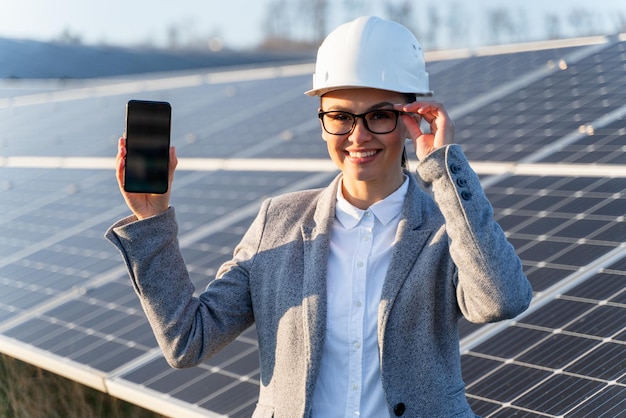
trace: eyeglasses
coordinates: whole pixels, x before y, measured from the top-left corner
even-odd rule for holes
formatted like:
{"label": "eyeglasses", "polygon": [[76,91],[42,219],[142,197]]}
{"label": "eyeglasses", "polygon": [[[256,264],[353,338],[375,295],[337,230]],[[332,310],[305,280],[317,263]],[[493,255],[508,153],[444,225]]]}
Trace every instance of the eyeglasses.
{"label": "eyeglasses", "polygon": [[355,114],[344,111],[333,111],[319,112],[317,116],[321,119],[324,130],[328,133],[334,135],[344,135],[352,132],[356,125],[358,118],[362,118],[366,129],[372,133],[377,134],[388,134],[396,129],[399,115],[405,113],[394,109],[378,109],[359,114]]}

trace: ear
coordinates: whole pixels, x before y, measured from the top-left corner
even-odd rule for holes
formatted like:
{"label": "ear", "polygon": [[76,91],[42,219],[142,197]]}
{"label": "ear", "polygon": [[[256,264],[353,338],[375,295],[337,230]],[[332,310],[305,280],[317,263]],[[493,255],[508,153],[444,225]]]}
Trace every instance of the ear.
{"label": "ear", "polygon": [[[319,124],[320,122],[321,136],[324,142],[328,142],[326,137],[327,133],[325,132],[321,118],[318,118]],[[317,111],[318,115],[322,110],[321,106],[320,106]],[[321,102],[321,97],[320,100]]]}
{"label": "ear", "polygon": [[324,142],[328,143],[327,135],[328,135],[324,130],[324,129],[322,125],[321,120],[320,121],[321,137]]}

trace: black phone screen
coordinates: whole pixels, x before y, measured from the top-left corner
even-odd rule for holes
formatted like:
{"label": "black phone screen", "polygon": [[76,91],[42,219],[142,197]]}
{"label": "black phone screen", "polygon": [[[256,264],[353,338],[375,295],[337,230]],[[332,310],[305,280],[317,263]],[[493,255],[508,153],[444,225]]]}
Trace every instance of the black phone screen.
{"label": "black phone screen", "polygon": [[167,192],[171,120],[171,106],[167,102],[132,100],[127,103],[126,112],[126,153],[124,180],[124,190],[128,192],[148,193],[161,194]]}

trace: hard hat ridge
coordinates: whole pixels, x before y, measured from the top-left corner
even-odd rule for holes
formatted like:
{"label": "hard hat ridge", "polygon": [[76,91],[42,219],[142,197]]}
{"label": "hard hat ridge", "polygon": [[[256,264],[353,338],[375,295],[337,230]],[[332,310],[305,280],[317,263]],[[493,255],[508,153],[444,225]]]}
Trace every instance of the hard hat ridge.
{"label": "hard hat ridge", "polygon": [[398,23],[376,17],[362,17],[341,25],[328,35],[318,50],[315,72],[313,76],[313,89],[306,92],[307,96],[322,95],[333,90],[357,87],[366,87],[422,95],[432,95],[428,85],[428,74],[425,70],[425,62],[421,46],[413,34],[406,28]]}

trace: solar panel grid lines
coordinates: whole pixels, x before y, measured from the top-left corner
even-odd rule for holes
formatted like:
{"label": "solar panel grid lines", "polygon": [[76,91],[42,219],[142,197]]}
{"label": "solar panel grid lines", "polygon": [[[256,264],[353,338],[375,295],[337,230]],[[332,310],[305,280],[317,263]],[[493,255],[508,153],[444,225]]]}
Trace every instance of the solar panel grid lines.
{"label": "solar panel grid lines", "polygon": [[133,399],[136,404],[141,405],[165,415],[175,417],[181,416],[188,417],[224,417],[229,415],[220,414],[200,406],[189,400],[184,400],[171,396],[167,390],[157,390],[157,382],[161,380],[166,383],[175,382],[170,386],[172,390],[176,390],[177,384],[180,389],[193,382],[196,387],[205,388],[205,394],[210,392],[208,387],[199,378],[199,374],[211,375],[204,366],[193,369],[177,370],[172,369],[158,353],[151,353],[138,360],[133,364],[129,364],[122,373],[119,372],[109,377],[106,382],[108,391],[111,395],[123,399]]}
{"label": "solar panel grid lines", "polygon": [[[518,218],[509,224],[505,221],[501,223],[510,237],[522,236],[528,238],[527,245],[532,246],[538,238],[554,240],[553,236],[566,231],[576,240],[580,240],[579,235],[592,236],[595,232],[599,236],[612,228],[586,229],[582,227],[582,231],[567,229],[564,225],[574,225],[581,222],[587,222],[589,217],[588,213],[600,210],[604,205],[596,205],[601,200],[614,198],[618,199],[622,197],[621,193],[626,185],[624,181],[619,179],[591,178],[584,178],[572,181],[562,177],[545,178],[542,182],[533,181],[534,177],[512,176],[501,178],[501,185],[496,181],[492,182],[486,190],[495,208],[496,217],[501,206],[504,216]],[[532,416],[560,416],[554,411],[537,404],[524,404],[524,400],[515,405],[510,402],[504,402],[498,406],[486,401],[484,394],[471,392],[472,386],[468,386],[468,396],[477,413],[481,413],[487,416],[510,416],[524,411]],[[589,280],[589,276],[603,270],[607,265],[624,256],[623,241],[624,234],[622,228],[622,234],[616,234],[612,246],[616,246],[614,250],[604,257],[604,261],[597,263],[596,267],[586,266],[587,272],[572,269],[561,278],[569,277],[567,281],[569,287]],[[533,280],[533,286],[538,293],[533,303],[538,307],[544,302],[550,304],[554,299],[556,291],[550,291],[549,286],[552,282],[542,283]],[[598,199],[595,203],[589,204],[573,218],[566,212],[560,215],[558,207],[564,207],[569,198],[572,202],[594,197]],[[507,331],[518,325],[513,321],[514,326],[507,328],[505,323],[492,326],[492,332],[496,333],[501,332],[501,336],[503,342],[517,341],[515,345],[519,345],[519,340],[506,335]],[[623,225],[623,210],[608,217],[598,216],[598,221],[614,225]],[[469,345],[483,334],[489,335],[489,327],[483,327],[487,329],[480,329],[462,340],[462,345]],[[616,350],[606,350],[614,354],[612,367],[613,373],[619,369],[618,356],[624,356],[623,347],[618,345]],[[551,223],[543,227],[539,225],[548,215],[556,219],[561,219],[561,223],[557,224]],[[530,232],[527,227],[535,224],[539,224],[533,236],[524,235],[514,231],[523,231]],[[610,324],[620,323],[616,320],[619,316],[623,317],[625,313],[616,307],[617,311],[613,313],[613,321],[606,321]],[[537,390],[530,393],[528,398],[536,399],[538,393],[544,393],[547,389],[541,385]],[[591,313],[586,321],[602,323],[599,317],[605,317],[601,311],[597,311],[598,318],[593,318]],[[551,264],[543,262],[534,264],[539,270],[543,270]],[[546,374],[548,388],[556,383],[565,384],[554,379],[549,379]],[[522,251],[521,255],[525,266],[532,266]],[[556,403],[553,398],[548,397],[546,403],[551,405]],[[550,348],[543,347],[540,352],[551,352]],[[551,203],[538,203],[537,199],[546,200]],[[566,399],[564,404],[570,404],[574,399]],[[572,312],[572,308],[556,310]],[[605,389],[599,389],[598,395],[605,393]],[[596,353],[604,352],[604,348],[599,348]],[[465,378],[471,383],[471,374]],[[497,377],[490,378],[487,376],[488,383]],[[593,385],[586,386],[581,384],[583,390]],[[575,332],[573,339],[580,338]],[[543,407],[547,414],[540,413]],[[510,202],[511,196],[518,198]],[[499,381],[494,387],[504,383]],[[560,291],[567,290],[561,286]],[[505,362],[510,361],[505,359],[499,359]],[[595,395],[587,393],[587,395],[595,397]],[[579,279],[573,279],[577,274]],[[586,215],[581,217],[581,212]],[[557,357],[563,353],[558,353]]]}
{"label": "solar panel grid lines", "polygon": [[256,338],[253,330],[248,330],[225,350],[219,353],[204,364],[194,369],[175,370],[169,367],[161,356],[157,356],[137,367],[128,369],[127,373],[120,373],[118,380],[126,382],[135,382],[130,386],[135,390],[145,390],[165,393],[173,400],[183,400],[194,408],[202,406],[220,414],[225,413],[229,416],[238,417],[250,416],[255,405],[259,382],[259,371]]}
{"label": "solar panel grid lines", "polygon": [[[560,67],[553,62],[555,58],[542,61],[532,59],[534,55],[545,57],[545,53],[534,51],[525,53],[513,54],[511,61],[518,59],[520,60],[510,64],[512,68],[508,76],[500,86],[484,89],[470,100],[460,103],[449,110],[451,117],[457,119],[480,108],[497,102],[501,99],[541,80],[552,74],[564,69],[570,63],[578,62],[609,47],[613,43],[607,42],[584,47],[573,48],[573,51],[566,49],[557,51],[562,56],[556,60],[561,63]],[[491,68],[490,77],[502,75],[501,68]],[[478,57],[474,59],[492,59],[489,57]],[[529,63],[534,63],[534,68],[528,66]],[[526,71],[520,70],[522,66]]]}
{"label": "solar panel grid lines", "polygon": [[22,342],[5,336],[0,334],[0,350],[7,355],[33,365],[40,365],[44,369],[62,376],[94,389],[106,392],[106,387],[103,374],[87,367],[77,367],[73,361],[53,355],[41,348],[26,345]]}
{"label": "solar panel grid lines", "polygon": [[[563,57],[570,54],[574,51],[590,51],[589,46],[578,45],[567,48],[556,48],[548,50],[526,51],[518,53],[490,54],[492,55],[469,54],[462,59],[456,59],[451,61],[441,60],[428,63],[428,70],[431,77],[431,87],[434,91],[437,100],[447,103],[452,114],[456,118],[487,103],[497,107],[499,101],[494,99],[499,95],[503,95],[515,87],[509,83],[520,83],[520,76],[533,73],[535,78],[544,73],[548,74],[557,69],[556,63],[563,61]],[[602,42],[592,48],[602,48],[606,43]],[[525,83],[529,82],[532,78],[526,78]]]}
{"label": "solar panel grid lines", "polygon": [[[626,305],[623,300],[612,302],[626,293],[626,270],[615,270],[616,266],[624,264],[623,254],[606,262],[591,278],[564,283],[555,298],[545,297],[548,303],[535,302],[535,309],[517,319],[515,323],[488,341],[482,343],[470,350],[464,358],[470,400],[481,400],[480,405],[488,405],[488,416],[505,416],[519,410],[543,416],[570,416],[570,412],[594,409],[599,416],[621,416],[625,409],[619,409],[620,401],[603,404],[596,398],[619,399],[619,393],[626,394],[626,372],[624,367],[626,359],[626,323],[620,319],[626,315]],[[486,397],[480,381],[492,383],[496,379],[490,375],[504,369],[508,364],[549,372],[543,375],[544,382],[525,392],[519,387],[513,387],[512,392],[518,394],[518,399],[498,399],[503,403],[496,409],[493,403],[485,403],[485,399],[496,399]],[[489,373],[481,375],[472,372],[474,363],[481,364],[486,361],[481,359],[488,359]],[[580,391],[576,396],[565,396],[573,392]],[[472,387],[480,389],[473,392]],[[474,376],[480,376],[472,382]]]}
{"label": "solar panel grid lines", "polygon": [[[198,176],[191,175],[189,176],[185,176],[183,180],[177,179],[177,186],[184,187],[186,183],[187,182],[197,180],[193,177],[197,177]],[[269,185],[273,185],[274,187],[278,184],[281,184],[275,181],[274,182],[270,182],[266,183]],[[272,193],[269,191],[268,189],[268,193]],[[146,334],[150,334],[149,332]],[[249,219],[248,222],[250,221]]]}
{"label": "solar panel grid lines", "polygon": [[48,310],[67,303],[73,300],[91,286],[98,286],[99,284],[108,282],[112,278],[120,275],[120,273],[125,273],[125,269],[117,267],[114,270],[108,271],[93,278],[87,283],[83,281],[80,287],[73,287],[56,291],[50,291],[48,287],[44,286],[34,286],[14,281],[10,283],[14,287],[27,287],[32,293],[41,293],[45,295],[39,303],[32,305],[28,304],[28,309],[18,305],[21,301],[20,299],[12,299],[10,303],[4,301],[5,306],[9,306],[13,315],[0,324],[0,331],[4,332],[13,327],[18,326],[24,322]]}
{"label": "solar panel grid lines", "polygon": [[[6,187],[3,193],[7,198],[0,202],[0,206],[3,210],[3,215],[0,219],[0,225],[9,224],[14,220],[20,217],[36,213],[46,206],[61,202],[69,198],[78,191],[76,183],[72,181],[72,176],[66,180],[60,179],[59,183],[60,187],[56,187],[56,193],[40,193],[46,190],[40,189],[41,185],[38,177],[43,176],[43,170],[34,170],[27,176],[12,176],[12,180],[6,179]],[[93,176],[86,175],[82,180],[83,187],[89,188],[100,183],[103,178],[103,174],[99,172],[93,174]],[[87,202],[84,211],[92,204]],[[19,172],[26,174],[24,169]]]}
{"label": "solar panel grid lines", "polygon": [[[107,334],[103,335],[90,329],[85,329],[76,323],[85,320],[90,320],[94,317],[99,317],[93,311],[84,315],[80,314],[74,315],[76,312],[70,308],[77,300],[70,298],[70,300],[63,300],[61,312],[63,313],[63,318],[58,318],[54,309],[50,309],[50,305],[46,306],[42,313],[46,318],[50,318],[49,322],[46,326],[38,327],[40,331],[46,330],[45,337],[29,342],[39,346],[44,345],[47,349],[53,353],[68,355],[70,353],[78,359],[83,359],[83,355],[91,353],[95,356],[101,356],[107,353],[100,353],[99,348],[104,346],[97,337],[105,340],[110,339],[111,334]],[[267,181],[266,183],[268,188],[267,193],[272,194],[275,187],[285,185],[289,190],[298,189],[304,186],[316,186],[325,183],[328,179],[329,174],[308,174],[304,180],[306,184],[299,182]],[[248,223],[251,221],[251,217],[256,213],[257,202],[258,196],[252,196],[255,201],[251,204],[254,210],[249,210],[241,216],[233,218],[233,221],[226,221],[224,217],[219,224],[222,229],[227,227],[232,222],[244,220]],[[119,320],[113,323],[110,332],[116,335],[124,331],[124,327],[120,327],[119,323],[129,316],[123,315]],[[199,177],[192,173],[180,179],[182,185],[199,181]],[[181,237],[184,245],[187,245],[199,239],[198,230],[193,233],[194,239],[190,239],[191,235],[188,234]],[[101,358],[88,360],[86,359],[82,360],[93,366],[99,366],[106,358]],[[78,349],[75,344],[65,345],[64,341],[73,339],[88,345]],[[126,286],[126,300],[130,294],[132,300],[138,307],[137,300],[129,286]],[[21,320],[18,329],[25,327],[32,330],[33,321],[25,321]],[[98,305],[97,299],[91,301],[89,306],[83,306],[82,313],[94,308],[91,305]],[[110,300],[105,305],[109,310],[107,318],[110,318],[113,307]],[[232,238],[232,242],[227,243],[231,249],[236,243],[237,237],[233,234]],[[126,276],[122,269],[116,269],[115,275],[120,276]],[[100,318],[97,322],[100,326],[105,326],[107,319]],[[65,327],[71,329],[73,334],[77,337],[68,337]],[[56,331],[52,332],[50,323],[55,324],[61,324],[61,327],[54,327]],[[146,329],[143,333],[144,336],[148,336],[152,339],[150,330]],[[146,326],[145,319],[141,313],[140,325]],[[90,336],[83,339],[77,338],[81,332]],[[116,301],[122,291],[116,289],[115,294]],[[119,364],[107,365],[110,371],[114,366],[119,366]],[[5,334],[12,335],[13,330],[9,329]],[[46,250],[41,250],[35,254],[44,254]],[[28,340],[28,336],[22,335],[22,340]],[[226,212],[224,216],[230,216],[234,213]],[[79,320],[70,320],[74,316],[78,316]],[[134,342],[141,341],[139,336],[135,338]],[[111,287],[111,283],[107,281],[105,286]],[[232,197],[235,198],[242,196],[238,193]],[[202,232],[207,233],[207,229],[203,227]],[[91,289],[87,291],[92,293],[96,289]],[[254,357],[256,358],[256,348],[254,348],[255,352]],[[143,347],[143,349],[149,349],[150,347]],[[35,312],[31,311],[31,315]],[[78,334],[74,334],[75,330]]]}
{"label": "solar panel grid lines", "polygon": [[[195,226],[187,233],[179,237],[179,241],[184,248],[190,244],[226,228],[234,223],[238,222],[243,219],[252,219],[259,207],[259,196],[252,195],[251,203],[246,206],[242,206],[241,198],[241,194],[237,192],[236,198],[238,209],[229,213],[225,213],[219,220],[219,222],[211,223]],[[319,187],[335,175],[324,173],[316,173],[308,176],[298,181],[292,181],[277,190],[273,190],[274,193],[285,193],[298,190],[305,188]],[[274,186],[282,184],[278,181]],[[268,188],[268,194],[272,192]]]}
{"label": "solar panel grid lines", "polygon": [[[301,92],[302,86],[298,86],[293,89],[285,91],[279,94],[274,94],[265,98],[259,102],[248,105],[243,104],[244,108],[234,100],[230,101],[231,111],[226,108],[221,109],[222,115],[216,114],[212,117],[212,122],[204,127],[197,129],[192,133],[199,138],[207,138],[213,136],[217,138],[221,131],[227,131],[230,136],[237,136],[237,130],[248,129],[249,124],[254,124],[251,119],[262,115],[270,109],[284,106],[287,102],[292,101],[296,92]],[[268,126],[277,126],[270,119],[264,124],[255,124],[255,131],[259,131],[261,127]],[[228,157],[232,156],[232,146],[230,147],[231,154],[227,154]],[[281,133],[278,130],[275,135]]]}
{"label": "solar panel grid lines", "polygon": [[[620,245],[594,262],[582,268],[576,269],[564,269],[565,273],[554,281],[545,281],[533,280],[533,275],[529,276],[535,293],[532,304],[528,310],[513,320],[505,321],[493,324],[489,324],[478,327],[463,323],[461,330],[461,342],[460,346],[463,353],[470,351],[474,346],[497,334],[508,327],[515,324],[527,315],[541,308],[546,304],[555,302],[561,294],[583,283],[587,283],[589,279],[602,272],[610,265],[626,256],[626,249],[625,245]],[[537,266],[524,260],[525,272],[537,270],[549,269],[546,264]],[[623,287],[626,283],[618,282]],[[464,331],[464,327],[468,327],[468,330]]]}
{"label": "solar panel grid lines", "polygon": [[[493,184],[485,189],[493,205],[495,218],[505,230],[509,239],[515,246],[523,261],[524,266],[536,292],[541,292],[565,277],[575,273],[587,264],[590,255],[595,254],[594,258],[612,251],[622,246],[625,226],[623,212],[607,210],[614,201],[623,208],[625,203],[622,191],[626,185],[623,179],[591,178],[544,177],[542,182],[533,181],[536,177],[524,176],[511,176]],[[550,268],[552,273],[546,275],[541,272]],[[554,275],[554,269],[562,271],[561,275]]]}
{"label": "solar panel grid lines", "polygon": [[[625,135],[626,115],[626,104],[606,114],[601,115],[598,119],[581,126],[576,130],[556,141],[521,160],[522,163],[535,161],[558,162],[582,162],[603,163],[623,164],[622,157],[624,150],[619,137]],[[599,158],[597,154],[604,153],[608,154]],[[592,145],[584,144],[591,141]]]}
{"label": "solar panel grid lines", "polygon": [[[626,334],[622,319],[626,303],[625,211],[626,179],[620,166],[625,145],[623,57],[625,42],[612,41],[584,46],[442,60],[429,67],[438,100],[453,106],[481,99],[483,91],[511,91],[456,120],[458,139],[477,168],[496,217],[518,251],[536,294],[529,313],[507,322],[484,326],[461,322],[463,371],[469,400],[476,412],[486,417],[533,416],[619,416],[625,412],[626,376],[619,362],[625,356]],[[48,168],[0,167],[0,206],[8,216],[0,220],[0,350],[148,408],[175,416],[250,416],[255,405],[260,379],[255,332],[252,327],[220,354],[192,370],[171,370],[161,355],[116,252],[101,237],[110,223],[127,213],[111,172],[102,165],[90,170],[55,164]],[[216,168],[182,170],[176,174],[174,198],[184,255],[198,292],[207,285],[248,226],[262,198],[289,190],[324,186],[335,173],[252,170],[255,159],[318,160],[328,159],[315,117],[316,101],[301,94],[311,79],[301,72],[275,78],[269,70],[257,73],[251,70],[217,82],[200,73],[201,84],[193,85],[194,78],[158,77],[144,89],[139,78],[124,87],[105,80],[100,90],[43,95],[0,108],[0,119],[15,135],[0,137],[0,153],[4,157],[45,156],[40,165],[59,157],[113,157],[117,132],[123,126],[123,107],[128,94],[171,100],[177,106],[173,137],[182,158],[239,157],[237,165],[249,160],[251,166],[226,165]],[[513,86],[517,77],[547,66],[551,61],[554,71],[516,90]],[[69,138],[62,134],[69,120],[78,119]],[[43,130],[50,134],[40,140],[35,135]],[[83,225],[66,235],[72,225]]]}
{"label": "solar panel grid lines", "polygon": [[[472,114],[455,119],[461,137],[470,158],[474,158],[474,151],[479,155],[476,159],[525,162],[542,158],[554,151],[549,145],[556,148],[594,134],[594,124],[600,126],[623,118],[623,102],[618,99],[620,87],[626,83],[624,72],[616,66],[599,76],[595,68],[586,65],[584,61],[568,63],[567,67],[541,81],[549,87],[535,83],[517,91],[488,106],[479,109]],[[598,50],[594,47],[593,59],[613,59],[615,49],[624,48],[621,44],[606,44],[606,50]],[[554,97],[560,97],[561,103],[556,103]],[[572,80],[577,80],[574,87],[570,84]]]}
{"label": "solar panel grid lines", "polygon": [[294,64],[275,67],[244,69],[226,69],[197,73],[193,71],[174,72],[169,74],[144,74],[135,76],[113,77],[102,80],[66,82],[60,83],[47,83],[44,92],[31,94],[13,96],[0,99],[0,108],[12,108],[37,105],[45,103],[55,103],[68,102],[85,99],[124,95],[132,95],[163,91],[164,90],[178,90],[186,88],[196,88],[205,85],[243,82],[247,80],[255,81],[262,80],[266,81],[276,78],[290,78],[304,74],[310,75],[313,67],[309,64]]}
{"label": "solar panel grid lines", "polygon": [[[68,295],[62,295],[50,300],[48,304],[43,304],[22,317],[3,324],[3,334],[19,339],[39,347],[46,346],[50,352],[58,353],[64,350],[63,346],[72,340],[62,336],[64,330],[72,330],[96,339],[100,342],[114,342],[121,347],[136,348],[144,350],[155,347],[156,343],[148,327],[138,302],[133,301],[134,306],[124,306],[111,303],[102,304],[96,298],[72,297]],[[79,355],[81,349],[73,348],[70,354],[62,356],[72,358]],[[96,367],[95,363],[100,362],[103,358],[94,356],[94,360],[86,363]],[[58,346],[54,341],[57,337]],[[57,333],[50,331],[56,329]]]}

